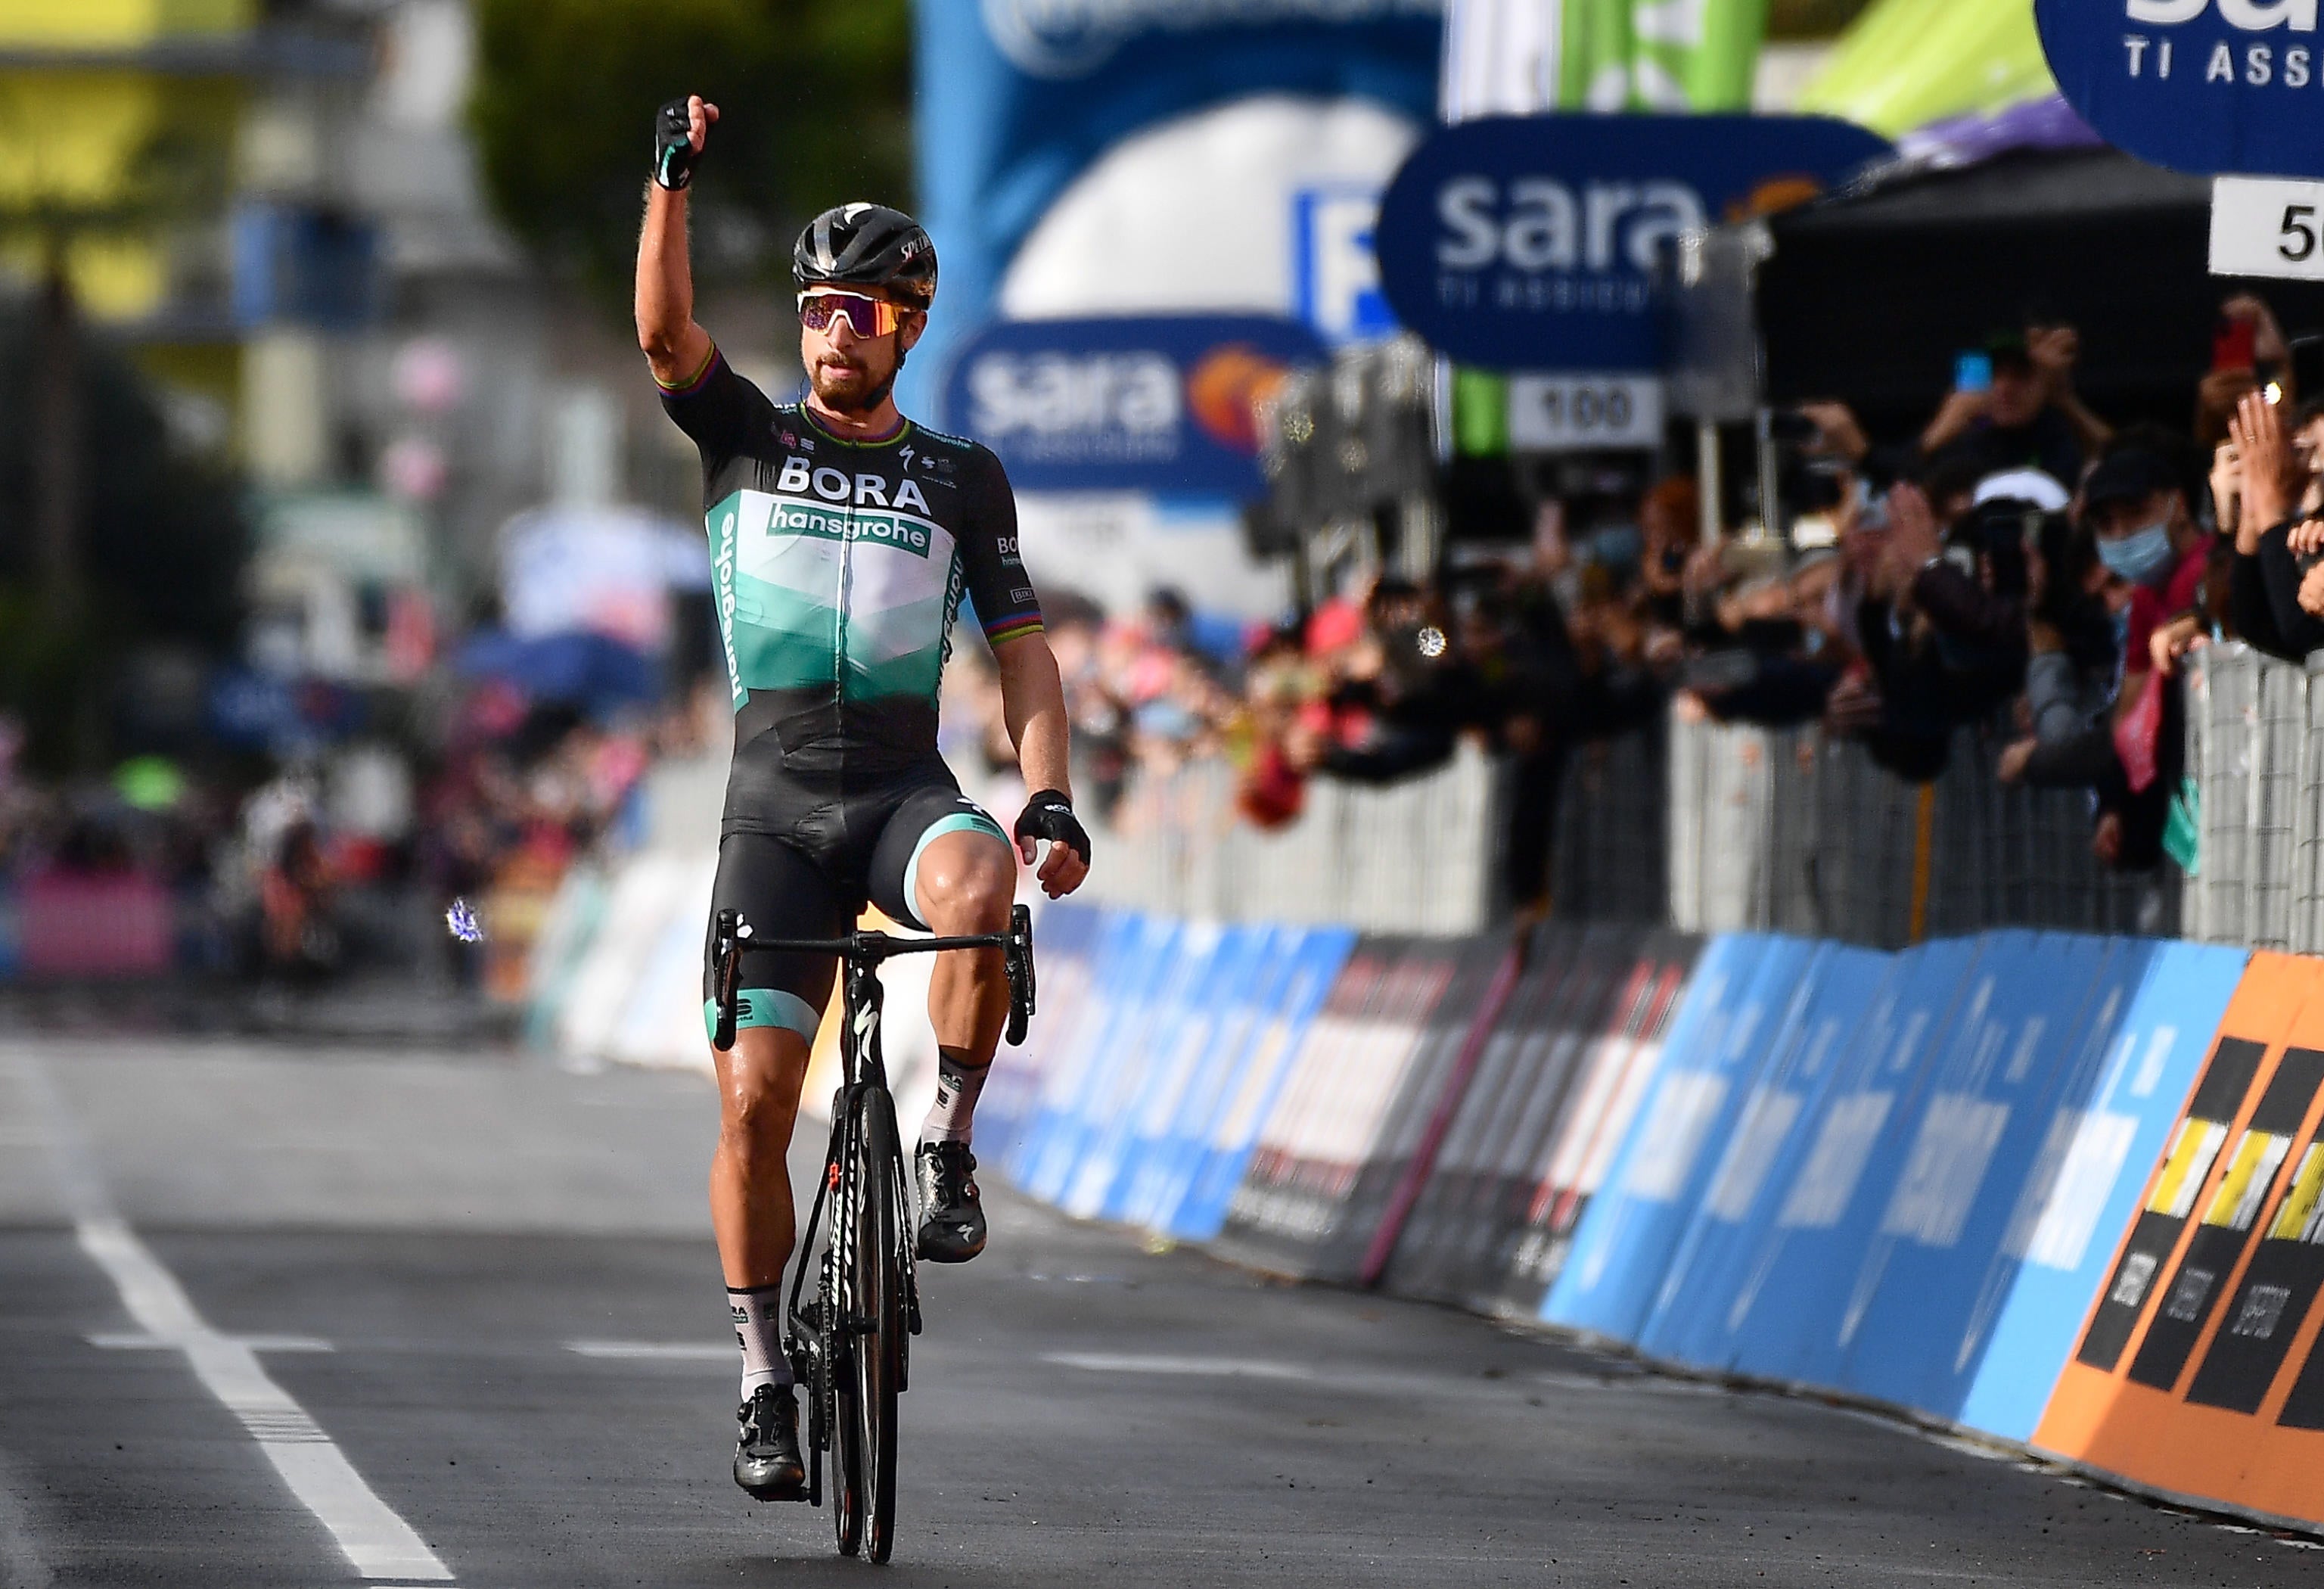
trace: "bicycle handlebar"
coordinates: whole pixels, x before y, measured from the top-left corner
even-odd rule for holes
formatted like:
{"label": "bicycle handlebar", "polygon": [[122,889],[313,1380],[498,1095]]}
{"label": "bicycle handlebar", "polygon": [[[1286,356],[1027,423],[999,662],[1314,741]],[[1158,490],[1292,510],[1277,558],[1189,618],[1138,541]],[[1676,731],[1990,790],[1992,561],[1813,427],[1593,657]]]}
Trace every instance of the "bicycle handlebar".
{"label": "bicycle handlebar", "polygon": [[907,938],[874,930],[863,931],[832,939],[786,939],[737,938],[734,948],[742,955],[756,952],[792,952],[828,954],[849,959],[882,959],[903,954],[974,948],[1009,948],[1030,942],[1013,931],[995,934]]}
{"label": "bicycle handlebar", "polygon": [[1021,903],[1012,908],[1010,928],[1006,933],[905,938],[877,931],[862,931],[833,939],[760,939],[738,910],[719,910],[715,926],[715,980],[714,1047],[724,1052],[733,1049],[739,1010],[742,962],[750,952],[825,953],[844,958],[853,965],[874,966],[896,955],[981,948],[1001,948],[1011,997],[1005,1034],[1011,1046],[1024,1042],[1036,1003],[1030,912]]}

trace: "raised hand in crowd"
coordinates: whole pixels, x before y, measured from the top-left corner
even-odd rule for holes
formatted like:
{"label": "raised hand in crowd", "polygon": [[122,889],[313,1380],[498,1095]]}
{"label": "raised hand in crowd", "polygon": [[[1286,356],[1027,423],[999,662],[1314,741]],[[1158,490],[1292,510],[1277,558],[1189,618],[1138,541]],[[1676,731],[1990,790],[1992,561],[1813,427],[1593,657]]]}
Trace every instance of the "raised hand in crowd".
{"label": "raised hand in crowd", "polygon": [[1884,559],[1888,575],[1898,591],[1909,587],[1914,574],[1942,551],[1942,540],[1932,505],[1924,491],[1911,483],[1900,483],[1890,491],[1887,501],[1888,523]]}
{"label": "raised hand in crowd", "polygon": [[2071,393],[2074,370],[2079,358],[2080,346],[2078,330],[2069,325],[2029,328],[2026,339],[2026,353],[2044,392],[2054,402]]}
{"label": "raised hand in crowd", "polygon": [[1814,425],[1818,434],[1812,451],[1860,463],[1870,450],[1870,441],[1851,409],[1846,404],[1833,400],[1799,403],[1796,411]]}
{"label": "raised hand in crowd", "polygon": [[1935,454],[1967,432],[1977,420],[1987,414],[1991,402],[1990,391],[1964,391],[1957,388],[1949,393],[1919,440],[1923,453]]}
{"label": "raised hand in crowd", "polygon": [[2200,614],[2186,613],[2154,629],[2149,639],[2150,660],[2154,671],[2163,679],[2173,676],[2179,660],[2190,651],[2208,643],[2204,623]]}
{"label": "raised hand in crowd", "polygon": [[2287,517],[2297,499],[2296,457],[2288,442],[2280,407],[2268,402],[2264,393],[2255,391],[2244,398],[2229,420],[2230,440],[2241,462],[2238,549],[2255,550],[2260,536]]}
{"label": "raised hand in crowd", "polygon": [[2048,404],[2063,415],[2075,431],[2087,455],[2098,454],[2113,439],[2114,429],[2081,402],[2073,380],[2080,352],[2079,331],[2070,325],[2028,327],[2026,337],[2027,356]]}

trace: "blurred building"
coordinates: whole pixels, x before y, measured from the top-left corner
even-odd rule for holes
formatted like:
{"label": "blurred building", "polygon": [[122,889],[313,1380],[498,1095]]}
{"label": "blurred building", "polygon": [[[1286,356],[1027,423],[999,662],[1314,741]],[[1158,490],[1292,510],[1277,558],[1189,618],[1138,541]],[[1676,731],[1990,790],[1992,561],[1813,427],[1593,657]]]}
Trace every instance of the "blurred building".
{"label": "blurred building", "polygon": [[127,347],[161,391],[178,445],[229,455],[260,492],[254,587],[264,657],[326,676],[374,679],[424,664],[428,649],[414,604],[451,619],[493,580],[495,528],[543,488],[545,331],[535,281],[484,207],[463,123],[474,50],[465,0],[12,0],[0,6],[0,198],[7,262],[29,277],[60,265],[79,313],[97,333]]}

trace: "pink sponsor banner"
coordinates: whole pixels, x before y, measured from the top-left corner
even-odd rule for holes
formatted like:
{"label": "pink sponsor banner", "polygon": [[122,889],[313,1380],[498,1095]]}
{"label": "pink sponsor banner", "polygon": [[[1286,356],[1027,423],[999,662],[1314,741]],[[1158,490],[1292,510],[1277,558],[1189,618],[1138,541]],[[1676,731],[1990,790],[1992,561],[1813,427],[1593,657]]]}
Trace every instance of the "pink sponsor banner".
{"label": "pink sponsor banner", "polygon": [[82,873],[54,870],[32,878],[22,886],[18,899],[18,926],[23,971],[31,977],[115,977],[167,971],[172,964],[172,904],[167,890],[153,878],[134,873]]}

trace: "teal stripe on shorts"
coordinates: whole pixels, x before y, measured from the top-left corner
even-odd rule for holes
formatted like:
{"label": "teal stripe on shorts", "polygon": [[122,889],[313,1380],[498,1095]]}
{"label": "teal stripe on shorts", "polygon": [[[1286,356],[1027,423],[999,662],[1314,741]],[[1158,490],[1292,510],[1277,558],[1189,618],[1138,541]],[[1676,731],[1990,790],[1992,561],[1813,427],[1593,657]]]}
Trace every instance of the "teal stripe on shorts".
{"label": "teal stripe on shorts", "polygon": [[[812,1043],[820,1025],[820,1013],[799,996],[782,990],[744,989],[738,993],[737,1030],[770,1027],[789,1030]],[[715,1000],[704,1001],[706,1035],[715,1040],[717,1009]]]}

